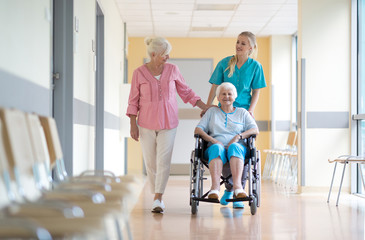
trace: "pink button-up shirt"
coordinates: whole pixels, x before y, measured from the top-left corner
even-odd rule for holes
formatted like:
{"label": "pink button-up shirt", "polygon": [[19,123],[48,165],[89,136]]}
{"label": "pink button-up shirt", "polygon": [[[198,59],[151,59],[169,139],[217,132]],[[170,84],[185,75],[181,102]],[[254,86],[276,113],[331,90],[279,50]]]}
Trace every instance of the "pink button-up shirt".
{"label": "pink button-up shirt", "polygon": [[126,115],[129,116],[138,114],[138,125],[144,128],[153,130],[170,129],[176,128],[178,125],[178,106],[176,98],[176,91],[185,104],[188,102],[194,106],[195,106],[197,101],[202,99],[194,93],[194,92],[186,83],[181,74],[177,66],[169,63],[165,63],[164,68],[159,81],[151,74],[146,65],[142,65],[134,71],[132,79],[131,89],[129,97],[128,106]]}

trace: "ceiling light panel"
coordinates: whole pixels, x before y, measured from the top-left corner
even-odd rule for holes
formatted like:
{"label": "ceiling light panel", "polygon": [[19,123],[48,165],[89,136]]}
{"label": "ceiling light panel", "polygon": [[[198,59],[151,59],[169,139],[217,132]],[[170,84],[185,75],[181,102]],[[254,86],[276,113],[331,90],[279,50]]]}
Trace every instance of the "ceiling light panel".
{"label": "ceiling light panel", "polygon": [[[151,0],[151,3],[154,4],[158,3],[161,4],[167,4],[165,3],[172,4],[183,4],[181,3],[190,4],[194,4],[195,2],[195,0],[167,0],[169,1],[163,0]],[[149,3],[149,0],[145,0],[145,2]]]}
{"label": "ceiling light panel", "polygon": [[224,3],[225,4],[239,4],[240,0],[223,0],[225,1],[219,0],[197,0],[196,3],[199,4],[222,4],[223,1]]}
{"label": "ceiling light panel", "polygon": [[192,11],[194,8],[194,4],[178,4],[164,3],[160,3],[158,4],[152,4],[151,8],[153,11],[156,10],[173,11],[179,12],[180,11]]}
{"label": "ceiling light panel", "polygon": [[256,4],[265,5],[269,5],[273,4],[280,5],[284,4],[287,0],[244,0],[244,4]]}
{"label": "ceiling light panel", "polygon": [[188,37],[192,37],[207,38],[220,38],[222,36],[222,32],[194,32],[190,31],[188,35]]}
{"label": "ceiling light panel", "polygon": [[242,4],[237,8],[237,12],[257,13],[263,12],[264,13],[272,14],[276,12],[280,9],[282,5],[276,4],[263,5],[257,4]]}
{"label": "ceiling light panel", "polygon": [[236,4],[197,4],[195,10],[200,11],[234,11],[236,8]]}

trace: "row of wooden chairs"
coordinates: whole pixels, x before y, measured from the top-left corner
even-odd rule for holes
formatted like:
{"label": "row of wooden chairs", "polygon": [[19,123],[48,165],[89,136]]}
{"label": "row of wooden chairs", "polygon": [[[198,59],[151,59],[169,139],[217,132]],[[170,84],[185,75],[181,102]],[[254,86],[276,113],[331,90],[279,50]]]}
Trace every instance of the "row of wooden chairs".
{"label": "row of wooden chairs", "polygon": [[286,144],[283,148],[279,149],[266,149],[263,151],[267,154],[263,173],[263,179],[269,179],[273,181],[279,185],[284,187],[287,191],[296,191],[297,183],[297,146],[297,142],[298,140],[296,131],[290,131],[287,140]]}
{"label": "row of wooden chairs", "polygon": [[14,109],[0,108],[0,238],[65,239],[132,239],[128,221],[130,213],[136,201],[141,190],[142,183],[139,178],[132,176],[115,176],[110,173],[89,174],[89,172],[76,177],[68,176],[64,166],[62,151],[54,118],[27,113]]}

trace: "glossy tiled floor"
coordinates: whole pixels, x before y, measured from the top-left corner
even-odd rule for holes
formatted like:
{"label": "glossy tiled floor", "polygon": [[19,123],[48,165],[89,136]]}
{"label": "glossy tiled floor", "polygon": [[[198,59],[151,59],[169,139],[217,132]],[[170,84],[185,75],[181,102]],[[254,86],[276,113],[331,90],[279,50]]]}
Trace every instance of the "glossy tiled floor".
{"label": "glossy tiled floor", "polygon": [[[197,214],[192,216],[189,204],[189,176],[171,176],[169,181],[164,198],[166,209],[164,214],[154,214],[149,211],[152,204],[152,195],[149,191],[148,182],[144,188],[137,204],[132,212],[130,226],[134,240],[165,239],[171,240],[180,239],[207,239],[211,240],[220,239],[277,239],[281,240],[290,239],[323,239],[327,240],[338,239],[365,239],[364,235],[365,199],[355,196],[343,193],[341,195],[339,207],[334,206],[337,192],[333,192],[331,202],[327,204],[327,192],[319,193],[289,194],[285,193],[282,188],[269,181],[262,181],[262,194],[261,205],[256,215],[252,216],[248,204],[244,210],[232,209],[231,205],[225,207],[218,204],[201,202]],[[207,190],[211,183],[206,181],[204,186]]]}

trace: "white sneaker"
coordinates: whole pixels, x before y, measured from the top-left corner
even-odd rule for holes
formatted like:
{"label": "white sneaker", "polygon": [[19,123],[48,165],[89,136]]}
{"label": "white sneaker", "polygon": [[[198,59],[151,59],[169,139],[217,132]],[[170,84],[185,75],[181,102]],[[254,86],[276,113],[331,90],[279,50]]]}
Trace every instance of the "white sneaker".
{"label": "white sneaker", "polygon": [[153,202],[152,208],[152,212],[157,213],[162,213],[164,211],[165,207],[164,203],[162,203],[164,202],[157,199]]}
{"label": "white sneaker", "polygon": [[213,199],[218,200],[219,198],[219,191],[217,190],[210,190],[208,195],[208,199]]}
{"label": "white sneaker", "polygon": [[241,189],[238,189],[234,190],[234,197],[237,198],[244,198],[248,196],[246,192],[244,191],[246,190]]}

